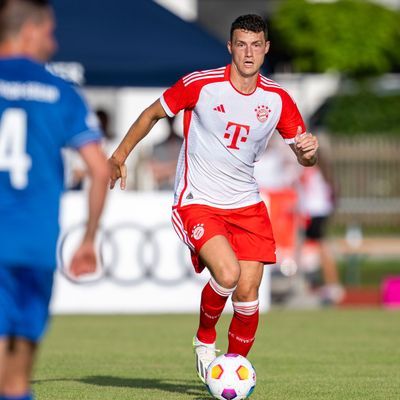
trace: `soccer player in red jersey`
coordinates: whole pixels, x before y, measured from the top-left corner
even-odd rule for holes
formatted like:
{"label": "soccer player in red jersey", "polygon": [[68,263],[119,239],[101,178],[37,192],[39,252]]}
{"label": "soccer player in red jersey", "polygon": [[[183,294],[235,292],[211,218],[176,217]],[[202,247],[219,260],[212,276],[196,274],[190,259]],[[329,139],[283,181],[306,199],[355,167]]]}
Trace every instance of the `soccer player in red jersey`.
{"label": "soccer player in red jersey", "polygon": [[211,70],[194,72],[183,77],[142,113],[134,123],[109,161],[112,171],[110,187],[113,188],[117,180],[121,179],[120,187],[124,189],[126,185],[126,173],[125,160],[139,141],[144,138],[158,120],[167,116],[171,117],[184,109],[184,141],[178,162],[172,218],[173,225],[178,235],[190,249],[194,266],[198,273],[207,266],[212,277],[202,291],[200,310],[200,324],[193,343],[196,356],[196,367],[200,378],[204,381],[206,368],[215,357],[216,325],[228,298],[232,296],[234,313],[228,334],[229,340],[228,352],[246,356],[253,344],[258,323],[258,292],[265,264],[275,264],[275,245],[271,226],[266,208],[259,195],[259,190],[253,175],[254,164],[262,154],[269,139],[276,129],[292,149],[299,163],[305,167],[316,164],[318,143],[314,136],[308,133],[295,103],[288,93],[277,83],[261,75],[260,70],[270,46],[264,21],[258,15],[245,15],[237,18],[232,24],[230,40],[227,45],[232,58],[231,65]]}

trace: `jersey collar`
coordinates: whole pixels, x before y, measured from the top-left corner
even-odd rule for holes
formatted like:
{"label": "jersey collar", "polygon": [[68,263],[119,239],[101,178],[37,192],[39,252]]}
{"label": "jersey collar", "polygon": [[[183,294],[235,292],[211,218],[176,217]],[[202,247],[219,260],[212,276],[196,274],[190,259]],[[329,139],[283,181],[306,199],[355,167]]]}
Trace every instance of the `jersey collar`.
{"label": "jersey collar", "polygon": [[235,91],[244,96],[249,96],[255,93],[255,92],[259,86],[261,77],[260,72],[258,72],[257,81],[255,88],[252,93],[244,93],[240,91],[235,87],[230,78],[231,67],[231,63],[226,66],[225,73],[225,80],[229,81],[230,84]]}

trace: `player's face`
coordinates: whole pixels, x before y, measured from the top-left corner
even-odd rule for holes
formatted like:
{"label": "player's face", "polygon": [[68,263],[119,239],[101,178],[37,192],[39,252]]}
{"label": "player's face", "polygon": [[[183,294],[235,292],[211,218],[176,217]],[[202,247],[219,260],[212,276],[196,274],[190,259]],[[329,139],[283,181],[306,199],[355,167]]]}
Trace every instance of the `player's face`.
{"label": "player's face", "polygon": [[57,48],[57,43],[54,35],[55,25],[55,20],[50,9],[39,23],[32,23],[30,31],[30,40],[32,47],[32,51],[34,56],[38,61],[45,62],[51,58],[55,52]]}
{"label": "player's face", "polygon": [[233,30],[232,41],[228,42],[228,49],[232,57],[232,61],[240,74],[244,77],[250,77],[256,75],[263,64],[265,56],[269,50],[270,42],[265,39],[264,32],[253,32],[240,29]]}

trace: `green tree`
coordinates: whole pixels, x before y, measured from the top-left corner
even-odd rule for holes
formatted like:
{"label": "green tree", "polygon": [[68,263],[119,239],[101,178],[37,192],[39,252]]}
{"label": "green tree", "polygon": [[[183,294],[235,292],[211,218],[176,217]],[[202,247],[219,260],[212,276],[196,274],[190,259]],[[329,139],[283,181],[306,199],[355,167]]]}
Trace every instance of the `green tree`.
{"label": "green tree", "polygon": [[370,2],[366,0],[339,0],[335,2],[323,3],[314,3],[304,0],[286,0],[272,21],[273,27],[279,37],[282,44],[290,53],[295,69],[300,72],[315,72],[338,71],[356,78],[361,78],[380,74],[391,71],[396,66],[400,66],[400,13]]}

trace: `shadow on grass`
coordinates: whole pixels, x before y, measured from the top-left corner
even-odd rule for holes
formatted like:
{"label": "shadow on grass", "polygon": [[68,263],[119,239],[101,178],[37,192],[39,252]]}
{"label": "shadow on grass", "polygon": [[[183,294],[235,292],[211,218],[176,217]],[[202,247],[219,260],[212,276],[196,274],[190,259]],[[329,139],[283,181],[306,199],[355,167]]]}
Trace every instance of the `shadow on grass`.
{"label": "shadow on grass", "polygon": [[106,387],[147,389],[158,390],[166,392],[185,394],[195,396],[192,400],[210,400],[211,396],[207,396],[206,389],[201,383],[193,380],[173,380],[163,379],[141,378],[128,378],[109,376],[96,375],[79,378],[68,378],[35,380],[31,383],[36,384],[53,381],[73,381],[93,385]]}

